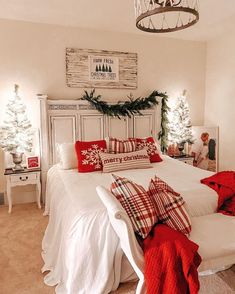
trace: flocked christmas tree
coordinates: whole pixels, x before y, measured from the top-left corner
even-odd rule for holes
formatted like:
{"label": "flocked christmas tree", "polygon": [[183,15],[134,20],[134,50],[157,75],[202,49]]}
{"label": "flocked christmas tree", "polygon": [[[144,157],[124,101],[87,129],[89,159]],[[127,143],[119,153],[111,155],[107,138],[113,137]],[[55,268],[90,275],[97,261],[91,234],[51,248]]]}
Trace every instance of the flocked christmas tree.
{"label": "flocked christmas tree", "polygon": [[2,128],[2,133],[0,139],[0,145],[4,150],[13,153],[11,154],[22,153],[26,151],[31,151],[32,147],[32,139],[33,139],[32,135],[31,124],[27,117],[26,112],[26,106],[22,103],[21,99],[18,94],[19,85],[15,85],[14,96],[8,101],[6,113],[6,117],[4,121],[4,125]]}
{"label": "flocked christmas tree", "polygon": [[193,143],[192,125],[191,124],[189,107],[185,94],[186,94],[184,91],[183,95],[178,98],[174,107],[171,114],[171,118],[169,120],[169,142],[173,143],[182,144],[187,143],[185,142],[192,143]]}

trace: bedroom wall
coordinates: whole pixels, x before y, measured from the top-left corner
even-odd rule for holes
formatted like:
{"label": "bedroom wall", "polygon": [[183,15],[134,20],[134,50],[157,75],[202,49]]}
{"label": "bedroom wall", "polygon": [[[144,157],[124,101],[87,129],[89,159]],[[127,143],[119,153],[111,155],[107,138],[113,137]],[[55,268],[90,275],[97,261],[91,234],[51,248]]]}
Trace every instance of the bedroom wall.
{"label": "bedroom wall", "polygon": [[206,89],[205,112],[205,125],[215,125],[219,126],[219,170],[235,170],[235,134],[234,130],[235,122],[235,47],[235,33],[229,32],[230,33],[218,39],[211,40],[207,45],[207,55],[206,78]]}
{"label": "bedroom wall", "polygon": [[[191,109],[192,124],[199,125],[203,124],[204,116],[205,76],[206,43],[160,38],[150,34],[136,35],[86,30],[75,28],[4,20],[0,20],[0,37],[1,41],[0,52],[0,124],[2,123],[5,105],[9,96],[12,92],[14,83],[19,83],[22,100],[27,104],[28,115],[34,127],[39,127],[39,113],[38,102],[34,94],[41,93],[47,93],[51,99],[61,99],[78,98],[83,93],[83,89],[67,87],[65,77],[65,48],[69,47],[103,49],[132,52],[138,52],[138,89],[132,92],[135,97],[148,95],[152,90],[167,91],[171,98],[177,97],[185,88],[188,92],[188,98]],[[125,99],[130,92],[129,90],[117,90],[100,89],[96,90],[108,101]],[[0,154],[0,190],[4,191],[3,162]]]}

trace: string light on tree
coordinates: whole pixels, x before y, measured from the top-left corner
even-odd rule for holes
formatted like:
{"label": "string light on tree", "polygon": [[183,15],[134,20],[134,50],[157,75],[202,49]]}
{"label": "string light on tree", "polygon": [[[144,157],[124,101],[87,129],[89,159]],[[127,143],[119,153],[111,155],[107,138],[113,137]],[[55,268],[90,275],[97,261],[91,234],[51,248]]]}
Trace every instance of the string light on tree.
{"label": "string light on tree", "polygon": [[169,122],[169,142],[178,144],[179,145],[184,145],[186,142],[191,144],[193,141],[192,127],[191,123],[189,107],[186,97],[186,91],[184,91],[182,95],[178,97],[170,115]]}
{"label": "string light on tree", "polygon": [[[10,152],[12,155],[21,154],[21,156],[26,151],[30,152],[32,149],[32,143],[33,137],[32,135],[31,124],[27,117],[26,112],[26,107],[23,103],[18,93],[19,89],[19,85],[15,85],[14,96],[10,98],[7,104],[6,115],[4,122],[4,126],[2,128],[2,135],[0,139],[0,146],[6,151]],[[14,155],[13,158],[14,160]]]}

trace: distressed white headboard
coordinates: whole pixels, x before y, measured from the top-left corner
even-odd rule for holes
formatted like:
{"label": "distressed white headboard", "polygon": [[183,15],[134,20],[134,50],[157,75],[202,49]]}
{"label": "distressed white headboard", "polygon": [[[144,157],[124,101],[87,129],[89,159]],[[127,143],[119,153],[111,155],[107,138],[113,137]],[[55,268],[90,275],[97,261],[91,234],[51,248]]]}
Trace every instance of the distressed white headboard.
{"label": "distressed white headboard", "polygon": [[108,136],[116,137],[122,139],[130,137],[144,137],[151,136],[156,137],[160,129],[160,105],[153,109],[142,111],[143,115],[135,115],[130,118],[125,118],[119,119],[115,117],[108,117],[95,110],[87,101],[79,100],[48,100],[46,95],[39,94],[38,98],[40,101],[40,109],[41,127],[40,131],[41,151],[42,186],[43,201],[44,200],[46,177],[48,169],[58,161],[57,157],[56,148],[56,143],[63,143],[76,142],[76,140],[89,141],[103,139]]}

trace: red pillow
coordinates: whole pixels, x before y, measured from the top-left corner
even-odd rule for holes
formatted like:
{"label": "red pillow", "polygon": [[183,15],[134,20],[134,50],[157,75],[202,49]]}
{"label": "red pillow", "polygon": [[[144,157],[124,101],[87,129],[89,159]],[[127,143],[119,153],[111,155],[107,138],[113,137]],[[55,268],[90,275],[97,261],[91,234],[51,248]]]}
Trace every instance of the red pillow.
{"label": "red pillow", "polygon": [[136,141],[136,150],[140,150],[144,148],[146,148],[148,154],[150,158],[150,161],[151,163],[156,162],[161,162],[162,160],[159,154],[159,152],[157,148],[156,144],[153,138],[154,137],[143,138],[145,139],[137,138]]}
{"label": "red pillow", "polygon": [[99,154],[100,151],[105,152],[106,150],[106,141],[104,140],[100,140],[96,141],[89,141],[91,142],[78,141],[76,142],[75,147],[77,155],[78,163],[78,171],[81,172],[89,172],[98,171],[102,170],[102,165]]}

